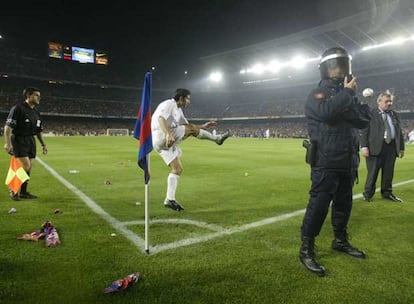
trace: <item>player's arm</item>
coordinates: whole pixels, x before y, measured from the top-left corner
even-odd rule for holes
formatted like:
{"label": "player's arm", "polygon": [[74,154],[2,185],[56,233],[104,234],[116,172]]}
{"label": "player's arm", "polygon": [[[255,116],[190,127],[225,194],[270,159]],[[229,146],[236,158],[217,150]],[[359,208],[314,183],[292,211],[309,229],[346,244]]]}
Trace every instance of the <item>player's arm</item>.
{"label": "player's arm", "polygon": [[11,140],[12,128],[6,124],[4,127],[4,135],[5,141],[4,148],[6,152],[10,154],[13,150],[12,143],[11,145]]}
{"label": "player's arm", "polygon": [[164,117],[160,116],[158,119],[160,126],[161,130],[165,133],[166,137],[166,143],[167,147],[170,147],[175,141],[174,137],[171,132],[171,131],[168,126],[167,123],[166,119]]}
{"label": "player's arm", "polygon": [[13,149],[11,141],[12,129],[16,127],[17,125],[18,118],[20,114],[19,108],[17,106],[13,106],[10,111],[8,116],[6,120],[6,123],[4,129],[4,134],[5,140],[4,149],[5,149],[7,153],[11,154],[13,151]]}
{"label": "player's arm", "polygon": [[48,152],[47,147],[43,138],[43,136],[42,132],[38,132],[36,135],[38,139],[41,144],[42,148],[42,152],[43,154],[47,154]]}
{"label": "player's arm", "polygon": [[213,128],[217,126],[217,122],[215,121],[211,121],[207,122],[201,125],[198,126],[203,129]]}

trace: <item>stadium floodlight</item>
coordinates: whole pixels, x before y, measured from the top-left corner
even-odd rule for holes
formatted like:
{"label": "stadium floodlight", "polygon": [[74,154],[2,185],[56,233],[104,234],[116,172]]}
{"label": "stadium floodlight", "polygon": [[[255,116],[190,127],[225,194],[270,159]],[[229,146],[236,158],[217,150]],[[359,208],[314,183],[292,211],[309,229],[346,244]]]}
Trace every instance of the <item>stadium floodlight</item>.
{"label": "stadium floodlight", "polygon": [[361,49],[362,51],[366,51],[372,49],[383,47],[396,45],[400,45],[408,41],[413,40],[414,40],[414,35],[406,38],[402,37],[398,37],[389,41],[387,41],[383,43],[366,46]]}
{"label": "stadium floodlight", "polygon": [[212,72],[209,77],[210,81],[215,82],[220,82],[223,78],[223,76],[221,72],[215,71],[217,72]]}
{"label": "stadium floodlight", "polygon": [[408,38],[398,37],[398,38],[391,40],[390,43],[392,45],[398,45],[404,43],[406,41],[410,40],[410,38]]}
{"label": "stadium floodlight", "polygon": [[282,67],[281,63],[277,60],[272,60],[271,62],[270,60],[268,67],[267,65],[267,70],[271,72],[272,73],[278,73]]}
{"label": "stadium floodlight", "polygon": [[258,75],[262,74],[265,70],[265,66],[261,63],[259,63],[255,64],[250,70],[247,70],[250,72]]}
{"label": "stadium floodlight", "polygon": [[264,72],[268,72],[274,74],[278,74],[282,70],[287,67],[292,67],[296,69],[301,69],[305,67],[307,63],[320,60],[320,57],[309,57],[309,58],[299,55],[294,57],[288,61],[281,61],[274,59],[270,61],[267,65],[261,64],[263,63],[258,63],[249,68],[240,70],[240,74],[253,74],[260,75],[264,73]]}
{"label": "stadium floodlight", "polygon": [[290,63],[291,66],[297,69],[301,69],[305,67],[307,61],[306,60],[303,56],[297,55],[299,56],[294,56],[289,63]]}

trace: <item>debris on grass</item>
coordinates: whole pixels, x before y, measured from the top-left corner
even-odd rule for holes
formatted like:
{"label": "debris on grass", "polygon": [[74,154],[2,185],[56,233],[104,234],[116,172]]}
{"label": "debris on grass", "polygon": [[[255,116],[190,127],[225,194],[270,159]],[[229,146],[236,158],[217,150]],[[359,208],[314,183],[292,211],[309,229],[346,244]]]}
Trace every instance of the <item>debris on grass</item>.
{"label": "debris on grass", "polygon": [[126,289],[132,286],[134,284],[133,283],[137,282],[140,276],[140,272],[136,272],[129,275],[122,279],[119,279],[113,282],[112,283],[111,285],[104,289],[104,293],[111,293],[121,291]]}
{"label": "debris on grass", "polygon": [[47,247],[51,247],[59,245],[61,243],[56,229],[52,223],[50,221],[46,220],[42,225],[40,229],[37,230],[30,233],[24,234],[17,239],[21,240],[26,240],[38,242],[41,238],[45,237],[45,244]]}

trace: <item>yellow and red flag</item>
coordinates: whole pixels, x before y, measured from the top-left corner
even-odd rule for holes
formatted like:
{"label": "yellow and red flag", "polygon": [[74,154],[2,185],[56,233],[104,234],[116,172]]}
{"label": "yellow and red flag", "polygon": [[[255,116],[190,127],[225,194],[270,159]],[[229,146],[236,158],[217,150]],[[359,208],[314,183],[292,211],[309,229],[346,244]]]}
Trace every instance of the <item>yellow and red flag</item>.
{"label": "yellow and red flag", "polygon": [[30,178],[27,173],[23,168],[18,160],[13,156],[12,156],[10,161],[10,165],[6,179],[5,184],[12,190],[14,194],[18,193],[19,190],[21,186],[24,182]]}

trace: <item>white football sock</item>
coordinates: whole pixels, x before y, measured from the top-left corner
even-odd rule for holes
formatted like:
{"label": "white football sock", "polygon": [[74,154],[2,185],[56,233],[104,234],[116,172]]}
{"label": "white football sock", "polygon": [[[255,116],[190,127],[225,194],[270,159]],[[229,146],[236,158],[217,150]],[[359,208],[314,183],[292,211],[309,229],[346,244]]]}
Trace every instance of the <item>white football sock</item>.
{"label": "white football sock", "polygon": [[172,173],[171,172],[168,176],[167,181],[167,199],[171,200],[175,200],[175,195],[178,183],[179,178],[180,176],[176,174]]}
{"label": "white football sock", "polygon": [[200,129],[197,138],[200,139],[207,139],[213,141],[217,141],[217,140],[219,137],[219,135],[214,135],[211,133],[203,129]]}

